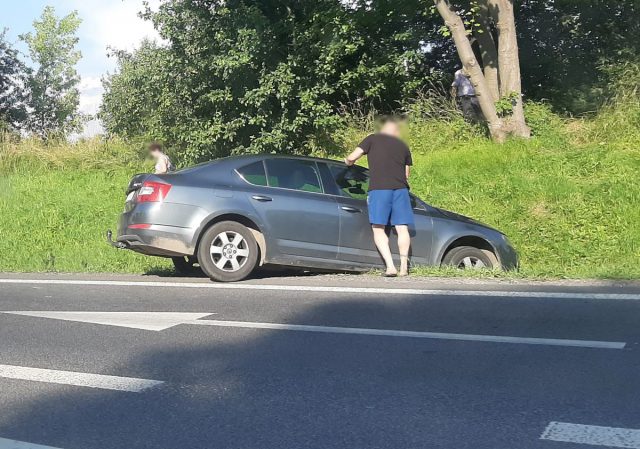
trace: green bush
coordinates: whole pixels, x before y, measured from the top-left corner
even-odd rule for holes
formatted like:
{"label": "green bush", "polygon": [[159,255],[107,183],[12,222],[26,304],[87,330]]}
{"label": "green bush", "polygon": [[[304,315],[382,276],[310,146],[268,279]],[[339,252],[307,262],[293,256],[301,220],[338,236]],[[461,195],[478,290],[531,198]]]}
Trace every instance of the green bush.
{"label": "green bush", "polygon": [[525,115],[527,123],[531,130],[532,136],[536,137],[555,138],[562,138],[566,137],[566,132],[565,121],[553,112],[550,105],[542,102],[525,102]]}

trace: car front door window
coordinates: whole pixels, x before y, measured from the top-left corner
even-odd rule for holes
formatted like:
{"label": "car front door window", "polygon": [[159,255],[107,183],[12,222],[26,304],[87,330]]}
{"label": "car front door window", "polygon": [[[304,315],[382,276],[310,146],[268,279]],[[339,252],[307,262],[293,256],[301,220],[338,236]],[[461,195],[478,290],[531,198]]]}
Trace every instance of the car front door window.
{"label": "car front door window", "polygon": [[366,170],[354,167],[341,167],[331,165],[330,169],[336,183],[342,195],[348,197],[360,200],[366,200],[369,183],[369,178]]}

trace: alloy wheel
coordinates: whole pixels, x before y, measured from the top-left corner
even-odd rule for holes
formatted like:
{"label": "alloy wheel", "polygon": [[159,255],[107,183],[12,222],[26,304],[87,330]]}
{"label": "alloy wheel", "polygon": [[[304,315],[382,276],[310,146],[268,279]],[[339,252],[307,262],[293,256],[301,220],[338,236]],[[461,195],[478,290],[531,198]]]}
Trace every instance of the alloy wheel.
{"label": "alloy wheel", "polygon": [[249,247],[244,237],[240,234],[234,231],[224,231],[217,235],[213,241],[210,249],[211,259],[218,269],[228,272],[235,272],[239,270],[246,264],[249,257]]}
{"label": "alloy wheel", "polygon": [[478,269],[485,268],[486,266],[483,261],[476,257],[471,256],[467,256],[462,259],[458,264],[458,268],[463,269]]}

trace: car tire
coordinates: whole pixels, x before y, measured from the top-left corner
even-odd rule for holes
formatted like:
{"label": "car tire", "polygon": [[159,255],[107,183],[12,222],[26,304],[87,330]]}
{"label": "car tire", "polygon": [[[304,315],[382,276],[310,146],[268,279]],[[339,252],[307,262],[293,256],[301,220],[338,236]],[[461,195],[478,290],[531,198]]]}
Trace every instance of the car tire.
{"label": "car tire", "polygon": [[259,248],[251,230],[239,223],[231,221],[224,221],[214,225],[207,230],[201,238],[197,253],[200,266],[206,275],[214,281],[223,282],[233,282],[242,280],[249,276],[255,268],[259,259]]}
{"label": "car tire", "polygon": [[495,256],[489,251],[469,246],[461,246],[452,249],[443,257],[442,265],[451,266],[463,269],[479,269],[484,268],[491,269],[498,268],[498,262]]}
{"label": "car tire", "polygon": [[176,273],[183,275],[192,275],[198,273],[199,269],[196,265],[198,262],[197,257],[193,256],[182,256],[178,257],[171,257]]}

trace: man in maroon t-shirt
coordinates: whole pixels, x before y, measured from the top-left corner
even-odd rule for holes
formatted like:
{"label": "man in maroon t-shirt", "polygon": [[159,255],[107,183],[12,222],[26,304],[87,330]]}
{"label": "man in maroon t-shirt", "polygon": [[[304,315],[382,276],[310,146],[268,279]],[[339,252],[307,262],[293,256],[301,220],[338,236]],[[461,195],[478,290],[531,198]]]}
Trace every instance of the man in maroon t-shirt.
{"label": "man in maroon t-shirt", "polygon": [[400,134],[398,123],[392,120],[388,120],[383,123],[381,132],[367,136],[359,145],[345,160],[346,165],[351,166],[363,155],[367,155],[370,175],[368,198],[369,220],[372,227],[375,244],[386,265],[385,276],[392,277],[398,275],[392,258],[386,226],[391,225],[395,227],[398,237],[398,244],[401,262],[399,275],[404,276],[408,274],[408,258],[410,247],[409,225],[413,224],[413,212],[410,201],[408,180],[412,163],[411,153],[407,145],[399,138]]}

